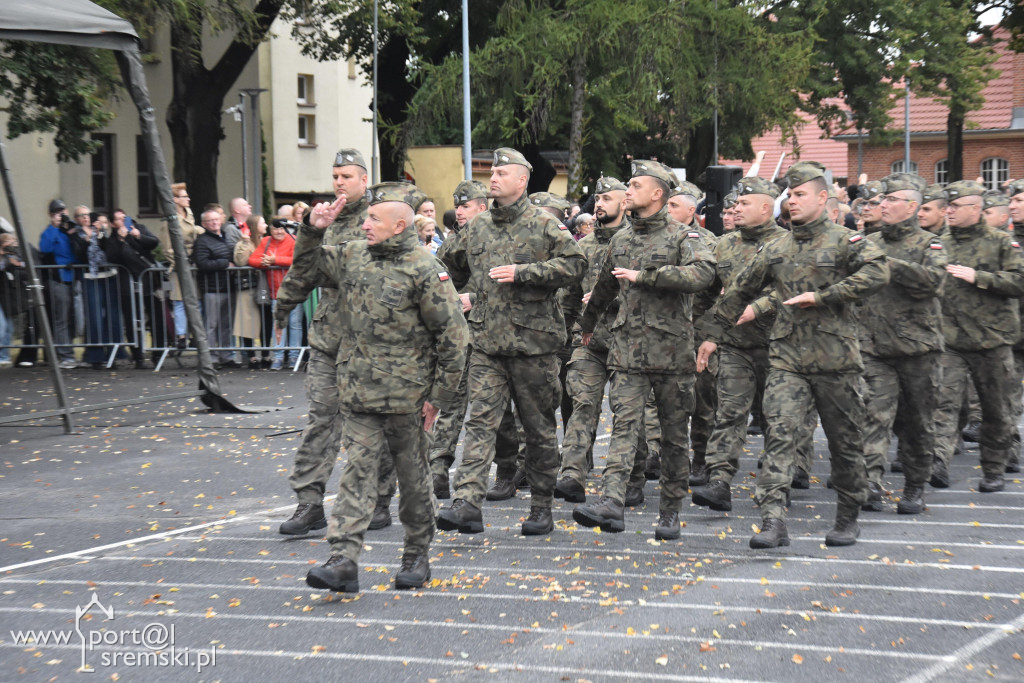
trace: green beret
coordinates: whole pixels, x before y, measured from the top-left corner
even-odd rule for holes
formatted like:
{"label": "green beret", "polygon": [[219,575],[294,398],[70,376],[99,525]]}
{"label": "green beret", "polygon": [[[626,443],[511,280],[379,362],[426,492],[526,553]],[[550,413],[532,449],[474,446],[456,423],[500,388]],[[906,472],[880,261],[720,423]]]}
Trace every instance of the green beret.
{"label": "green beret", "polygon": [[1016,180],[1010,183],[1009,184],[1006,189],[1006,193],[1008,197],[1012,197],[1018,194],[1024,193],[1024,179]]}
{"label": "green beret", "polygon": [[859,187],[859,196],[866,200],[870,200],[883,193],[884,191],[884,187],[881,181],[869,181]]}
{"label": "green beret", "polygon": [[672,189],[678,186],[678,181],[674,173],[667,167],[659,162],[650,160],[634,160],[631,165],[631,178],[642,176],[649,176],[657,179]]}
{"label": "green beret", "polygon": [[963,196],[982,196],[985,192],[985,187],[976,181],[962,180],[947,185],[945,189],[945,195],[947,199],[951,201]]}
{"label": "green beret", "polygon": [[374,205],[387,202],[400,202],[408,204],[414,211],[426,200],[426,195],[413,184],[405,182],[384,182],[370,187],[370,205]]}
{"label": "green beret", "polygon": [[541,207],[553,208],[563,212],[568,210],[570,206],[570,202],[562,197],[546,192],[538,192],[530,194],[528,198],[533,205]]}
{"label": "green beret", "polygon": [[934,184],[928,185],[922,193],[923,198],[921,203],[926,203],[938,200],[945,200],[944,190],[941,184]]}
{"label": "green beret", "polygon": [[817,178],[825,178],[825,167],[818,162],[812,161],[802,161],[794,164],[786,171],[785,176],[791,189]]}
{"label": "green beret", "polygon": [[453,194],[454,205],[458,206],[473,199],[487,199],[487,188],[483,183],[477,180],[464,180],[458,185]]}
{"label": "green beret", "polygon": [[[738,198],[738,193],[734,190],[725,195],[723,199],[723,207],[726,209],[730,209],[734,207]],[[776,195],[779,193],[776,187]]]}
{"label": "green beret", "polygon": [[772,182],[759,177],[754,176],[742,178],[737,184],[734,191],[737,196],[754,194],[770,196],[773,200],[781,194],[779,188]]}
{"label": "green beret", "polygon": [[627,189],[626,185],[619,180],[613,177],[602,176],[597,181],[595,190],[595,194],[602,194],[613,191],[626,191]]}
{"label": "green beret", "polygon": [[366,170],[367,166],[362,154],[357,150],[350,148],[343,148],[338,151],[335,158],[334,167],[338,167],[350,165],[354,165],[359,166]]}
{"label": "green beret", "polygon": [[985,209],[1002,206],[1009,206],[1009,197],[1002,192],[995,190],[988,190],[983,195],[983,208]]}
{"label": "green beret", "polygon": [[883,192],[887,194],[896,191],[914,191],[923,194],[926,187],[926,182],[922,177],[916,174],[900,172],[901,173],[894,173],[882,179]]}
{"label": "green beret", "polygon": [[533,168],[532,166],[521,153],[514,149],[506,147],[494,149],[492,165],[496,167],[511,164],[517,164],[525,167],[532,172]]}

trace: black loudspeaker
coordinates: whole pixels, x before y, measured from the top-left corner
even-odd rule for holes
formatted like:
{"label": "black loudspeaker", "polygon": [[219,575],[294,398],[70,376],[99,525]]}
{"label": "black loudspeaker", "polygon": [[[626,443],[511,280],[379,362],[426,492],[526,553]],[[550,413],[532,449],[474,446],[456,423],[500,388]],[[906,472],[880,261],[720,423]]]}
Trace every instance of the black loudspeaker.
{"label": "black loudspeaker", "polygon": [[717,235],[723,234],[722,212],[724,197],[742,177],[742,168],[737,166],[709,166],[706,170],[706,193],[704,214],[705,218],[705,228]]}

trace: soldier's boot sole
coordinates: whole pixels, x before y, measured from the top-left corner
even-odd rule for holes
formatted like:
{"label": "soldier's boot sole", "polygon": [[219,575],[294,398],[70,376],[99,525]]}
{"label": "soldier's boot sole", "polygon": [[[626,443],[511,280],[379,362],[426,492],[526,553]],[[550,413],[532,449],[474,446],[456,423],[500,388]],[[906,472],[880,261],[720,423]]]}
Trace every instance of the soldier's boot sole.
{"label": "soldier's boot sole", "polygon": [[286,526],[288,522],[282,523],[279,528],[279,533],[283,535],[305,535],[314,530],[318,530],[326,528],[328,523],[325,517],[320,519],[311,523],[312,524],[297,526]]}
{"label": "soldier's boot sole", "polygon": [[344,580],[338,580],[329,569],[322,567],[315,567],[307,573],[306,581],[307,585],[313,588],[348,593],[359,593],[358,579]]}
{"label": "soldier's boot sole", "polygon": [[712,510],[722,512],[728,512],[732,510],[731,493],[728,498],[713,495],[713,492],[708,491],[706,487],[699,487],[692,490],[692,502],[697,505],[710,508]]}
{"label": "soldier's boot sole", "polygon": [[553,494],[555,498],[562,499],[574,503],[586,503],[586,492],[584,487],[574,480],[567,477],[558,480],[554,488]]}
{"label": "soldier's boot sole", "polygon": [[431,577],[430,571],[428,567],[425,577],[415,572],[401,572],[396,575],[395,586],[396,590],[406,590],[420,588],[430,581]]}
{"label": "soldier's boot sole", "polygon": [[573,519],[578,523],[587,527],[600,527],[602,531],[614,533],[623,532],[625,528],[624,520],[609,518],[597,515],[592,515],[587,511],[578,507],[573,512]]}
{"label": "soldier's boot sole", "polygon": [[767,521],[762,523],[762,530],[751,538],[748,546],[752,549],[767,549],[788,546],[790,545],[790,539],[788,535],[788,531],[783,522],[769,524]]}
{"label": "soldier's boot sole", "polygon": [[461,533],[470,534],[481,533],[483,530],[483,523],[482,519],[476,519],[464,520],[451,516],[451,509],[441,511],[436,521],[436,525],[438,529],[448,531],[457,531]]}

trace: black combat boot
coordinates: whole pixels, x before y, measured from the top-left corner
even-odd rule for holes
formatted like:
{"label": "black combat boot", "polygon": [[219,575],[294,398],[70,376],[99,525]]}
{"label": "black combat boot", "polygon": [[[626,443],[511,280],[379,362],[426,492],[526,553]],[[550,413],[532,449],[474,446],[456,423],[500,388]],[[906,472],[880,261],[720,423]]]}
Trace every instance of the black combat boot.
{"label": "black combat boot", "polygon": [[700,486],[705,486],[709,480],[709,473],[705,463],[694,463],[691,467],[689,477],[689,484],[691,487]]}
{"label": "black combat boot", "polygon": [[914,486],[905,485],[901,498],[897,505],[897,510],[898,514],[910,515],[915,514],[920,514],[924,511],[925,507],[923,499],[923,488]]}
{"label": "black combat boot", "polygon": [[659,519],[655,531],[655,540],[677,540],[680,536],[679,513],[661,510],[659,514]]}
{"label": "black combat boot", "polygon": [[876,482],[868,481],[868,497],[866,502],[862,505],[861,509],[865,511],[882,512],[890,511],[889,505],[885,501],[885,497],[884,492]]}
{"label": "black combat boot", "polygon": [[578,505],[574,508],[573,517],[576,522],[587,527],[600,527],[603,532],[624,532],[624,508],[622,502],[603,495],[597,503],[584,504]]}
{"label": "black combat boot", "polygon": [[1002,475],[994,474],[985,474],[978,485],[978,490],[983,493],[988,493],[1002,491],[1004,490],[1005,484],[1004,478]]}
{"label": "black combat boot", "polygon": [[633,507],[643,504],[645,499],[642,484],[641,486],[627,485],[624,500],[624,506]]}
{"label": "black combat boot", "polygon": [[498,475],[496,475],[494,482],[485,495],[486,500],[491,501],[501,501],[510,499],[514,497],[516,493],[516,488],[513,478],[509,478]]}
{"label": "black combat boot", "polygon": [[762,523],[760,532],[755,535],[750,539],[749,544],[750,548],[755,549],[765,549],[791,545],[785,521],[779,518],[766,518]]}
{"label": "black combat boot", "polygon": [[800,467],[796,467],[794,473],[791,484],[791,488],[798,489],[810,489],[810,480],[809,473],[804,469]]}
{"label": "black combat boot", "polygon": [[582,503],[586,501],[586,495],[585,488],[577,482],[569,477],[563,477],[557,481],[553,494],[555,498],[562,499],[574,503]]}
{"label": "black combat boot", "polygon": [[828,546],[847,546],[855,544],[860,533],[860,529],[857,520],[858,513],[856,508],[852,511],[839,511],[833,528],[826,534],[825,543]]}
{"label": "black combat boot", "polygon": [[448,509],[442,510],[437,520],[437,527],[442,530],[457,530],[461,533],[479,533],[483,531],[482,515],[481,510],[463,499],[456,498]]}
{"label": "black combat boot", "polygon": [[404,553],[402,559],[401,568],[395,579],[395,588],[400,590],[422,588],[431,578],[428,556],[423,554]]}
{"label": "black combat boot", "polygon": [[516,490],[530,488],[530,484],[528,475],[525,469],[517,469],[513,477],[513,482],[515,486]]}
{"label": "black combat boot", "polygon": [[389,507],[391,499],[389,498],[382,500],[378,500],[373,513],[368,529],[371,530],[377,530],[385,528],[392,524],[392,519]]}
{"label": "black combat boot", "polygon": [[358,584],[358,568],[355,562],[340,555],[332,555],[324,565],[312,569],[307,573],[306,582],[310,587],[321,589],[327,589],[340,592],[353,593],[359,591]]}
{"label": "black combat boot", "polygon": [[692,494],[692,503],[709,508],[716,511],[725,512],[732,510],[731,495],[731,487],[727,482],[720,480],[712,480],[707,485],[693,489]]}
{"label": "black combat boot", "polygon": [[962,430],[961,435],[965,442],[980,443],[981,422],[976,421],[972,421]]}
{"label": "black combat boot", "polygon": [[902,461],[897,457],[891,461],[890,466],[890,472],[895,473],[902,473],[904,470]]}
{"label": "black combat boot", "polygon": [[305,503],[298,505],[291,518],[281,524],[278,532],[285,535],[304,535],[313,530],[325,528],[327,523],[322,505]]}
{"label": "black combat boot", "polygon": [[1019,473],[1021,470],[1019,452],[1015,452],[1010,455],[1005,468],[1006,473]]}
{"label": "black combat boot", "polygon": [[946,465],[941,459],[936,458],[933,463],[930,481],[931,486],[935,488],[949,488],[950,484],[950,476]]}
{"label": "black combat boot", "polygon": [[536,506],[531,506],[530,515],[523,521],[521,529],[521,535],[527,536],[536,535],[544,535],[553,531],[554,526],[550,507]]}
{"label": "black combat boot", "polygon": [[432,481],[434,494],[437,499],[445,500],[450,499],[449,478],[447,470],[442,474],[432,474]]}
{"label": "black combat boot", "polygon": [[661,464],[660,453],[656,450],[650,449],[648,455],[645,470],[645,478],[650,481],[660,479],[661,471]]}

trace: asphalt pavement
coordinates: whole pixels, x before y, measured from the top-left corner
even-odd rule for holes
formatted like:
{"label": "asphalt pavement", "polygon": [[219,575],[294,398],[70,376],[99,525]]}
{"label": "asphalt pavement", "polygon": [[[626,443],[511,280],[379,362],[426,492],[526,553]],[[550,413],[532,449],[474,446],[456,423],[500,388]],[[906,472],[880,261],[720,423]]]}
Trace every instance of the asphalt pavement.
{"label": "asphalt pavement", "polygon": [[[259,414],[210,414],[197,399],[162,400],[78,414],[77,434],[65,434],[59,418],[31,419],[31,412],[56,407],[46,370],[0,371],[0,416],[24,415],[23,423],[0,426],[0,614],[0,681],[78,680],[83,663],[107,680],[267,681],[324,679],[349,681],[531,680],[925,681],[1024,680],[1024,485],[1012,474],[1003,493],[980,494],[977,450],[953,460],[951,489],[926,491],[926,514],[862,513],[862,539],[850,548],[827,548],[822,541],[835,513],[835,495],[825,488],[828,448],[819,428],[810,490],[794,492],[788,521],[793,546],[773,551],[752,551],[746,545],[760,518],[751,501],[762,440],[751,436],[734,489],[734,512],[716,513],[686,503],[680,541],[655,542],[659,486],[649,481],[644,504],[628,511],[624,534],[599,533],[574,524],[570,505],[556,500],[554,533],[539,537],[520,537],[519,524],[529,512],[529,492],[484,507],[485,531],[477,536],[438,531],[431,552],[432,585],[418,591],[393,590],[403,542],[394,501],[392,527],[366,535],[358,595],[311,590],[304,574],[330,554],[321,531],[300,539],[280,536],[276,528],[295,507],[287,478],[305,415],[303,376],[287,372],[224,371],[222,392],[235,403],[275,407]],[[195,374],[187,365],[157,373],[133,370],[68,372],[68,391],[78,405],[171,394],[196,388]],[[590,492],[595,493],[612,423],[607,413],[599,429]],[[886,474],[887,489],[900,489],[901,476]],[[336,490],[339,466],[327,490]]]}

